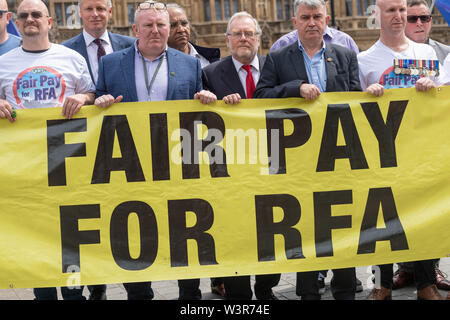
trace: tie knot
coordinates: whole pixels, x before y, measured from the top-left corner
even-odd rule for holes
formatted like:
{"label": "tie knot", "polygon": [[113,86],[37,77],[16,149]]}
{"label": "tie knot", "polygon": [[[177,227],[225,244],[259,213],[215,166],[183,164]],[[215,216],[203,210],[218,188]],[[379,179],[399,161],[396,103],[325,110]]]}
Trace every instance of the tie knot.
{"label": "tie knot", "polygon": [[242,68],[247,71],[247,73],[251,72],[251,65],[243,65]]}
{"label": "tie knot", "polygon": [[93,41],[97,46],[101,46],[102,44],[102,40],[98,38]]}

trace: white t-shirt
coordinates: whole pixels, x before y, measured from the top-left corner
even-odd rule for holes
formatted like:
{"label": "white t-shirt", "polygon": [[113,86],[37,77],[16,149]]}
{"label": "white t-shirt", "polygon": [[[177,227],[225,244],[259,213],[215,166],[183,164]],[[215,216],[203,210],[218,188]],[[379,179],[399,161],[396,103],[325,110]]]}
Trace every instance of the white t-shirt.
{"label": "white t-shirt", "polygon": [[22,46],[12,50],[0,57],[0,99],[5,99],[13,106],[20,109],[31,108],[62,107],[65,97],[81,93],[95,92],[95,87],[90,76],[86,61],[80,54],[73,50],[58,44],[52,44],[48,50],[37,53],[24,51]]}
{"label": "white t-shirt", "polygon": [[[396,52],[386,46],[379,39],[373,46],[367,50],[358,54],[359,73],[362,90],[365,91],[367,87],[375,83],[383,85],[385,89],[413,87],[418,79],[424,76],[419,76],[399,74],[395,74],[394,69],[394,59],[434,60],[438,60],[435,51],[431,46],[414,42],[408,39],[409,48],[402,52]],[[436,82],[437,82],[437,77],[429,77]]]}
{"label": "white t-shirt", "polygon": [[450,54],[448,54],[444,62],[444,64],[442,67],[442,75],[440,78],[442,84],[446,85],[450,85]]}

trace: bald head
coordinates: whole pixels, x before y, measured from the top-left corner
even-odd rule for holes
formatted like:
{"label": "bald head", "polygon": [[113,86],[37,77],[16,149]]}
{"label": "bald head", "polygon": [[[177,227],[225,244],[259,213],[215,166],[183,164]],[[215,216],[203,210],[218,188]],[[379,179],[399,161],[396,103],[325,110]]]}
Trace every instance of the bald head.
{"label": "bald head", "polygon": [[5,0],[0,0],[0,10],[8,10],[8,8],[7,1]]}
{"label": "bald head", "polygon": [[47,7],[45,3],[43,1],[39,0],[25,0],[23,1],[22,1],[17,10],[17,12],[20,12],[21,9],[31,7],[37,9],[46,15],[49,16],[49,12]]}
{"label": "bald head", "polygon": [[[390,0],[376,0],[376,6],[385,7],[394,1]],[[404,4],[406,7],[407,3],[407,0],[400,0],[395,2],[400,2]]]}

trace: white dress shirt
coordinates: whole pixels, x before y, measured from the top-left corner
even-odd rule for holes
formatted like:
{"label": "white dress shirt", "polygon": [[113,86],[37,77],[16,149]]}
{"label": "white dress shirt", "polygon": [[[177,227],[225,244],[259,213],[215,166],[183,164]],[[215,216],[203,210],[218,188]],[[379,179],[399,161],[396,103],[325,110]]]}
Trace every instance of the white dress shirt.
{"label": "white dress shirt", "polygon": [[189,55],[194,57],[200,60],[201,67],[203,68],[210,64],[210,62],[204,57],[198,53],[198,52],[192,44],[188,43],[189,49],[190,47],[190,51]]}
{"label": "white dress shirt", "polygon": [[[246,95],[247,97],[246,82],[247,72],[246,70],[242,68],[243,64],[235,59],[234,57],[231,57],[239,77],[243,88]],[[252,73],[256,88],[256,86],[259,80],[260,75],[260,71],[259,60],[257,55],[255,55],[255,56],[251,63],[250,62]]]}
{"label": "white dress shirt", "polygon": [[[88,33],[83,29],[83,34],[86,44],[87,51],[89,59],[89,62],[94,79],[95,84],[97,83],[98,75],[98,65],[97,54],[98,46],[94,42],[95,38]],[[109,54],[113,52],[112,46],[107,30],[103,34],[100,38],[102,40],[102,44],[105,50],[106,54]]]}

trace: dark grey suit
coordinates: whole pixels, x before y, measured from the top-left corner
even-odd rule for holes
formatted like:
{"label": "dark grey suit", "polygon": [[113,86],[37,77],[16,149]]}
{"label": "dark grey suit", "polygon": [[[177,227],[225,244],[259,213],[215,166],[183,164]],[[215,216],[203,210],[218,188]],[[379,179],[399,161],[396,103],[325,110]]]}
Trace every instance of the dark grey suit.
{"label": "dark grey suit", "polygon": [[[231,94],[238,93],[243,99],[247,98],[244,89],[237,72],[231,56],[228,56],[203,68],[202,73],[202,80],[204,89],[211,91],[220,99]],[[251,300],[253,295],[250,282],[250,276],[239,276],[235,277],[227,277],[222,279],[225,287],[225,298],[235,300]],[[255,275],[255,295],[258,300],[265,300],[272,299],[272,288],[277,285],[280,279],[281,274],[270,274],[266,275]],[[258,56],[260,71],[263,68],[265,60],[264,56]],[[218,282],[218,279],[214,279],[213,282]]]}
{"label": "dark grey suit", "polygon": [[[309,83],[303,55],[299,48],[298,41],[293,44],[268,54],[267,58],[254,94],[255,98],[277,98],[300,97],[300,86],[305,83]],[[326,92],[353,91],[361,91],[359,76],[358,62],[355,52],[341,46],[327,43],[325,48],[324,55],[327,75]],[[354,300],[356,288],[356,279],[355,268],[348,268],[344,269],[334,269],[331,284],[331,290],[334,298],[341,300]],[[310,272],[301,272],[297,273],[297,281],[296,292],[302,299],[320,299],[318,280],[319,271],[312,271]]]}
{"label": "dark grey suit", "polygon": [[[309,83],[302,53],[299,48],[297,41],[293,44],[268,54],[258,84],[254,93],[254,98],[277,98],[300,97],[300,85],[304,83]],[[353,91],[361,91],[359,79],[357,58],[354,52],[341,46],[327,43],[324,54],[326,62],[327,81],[326,92]]]}
{"label": "dark grey suit", "polygon": [[[203,68],[202,73],[203,88],[212,92],[216,95],[218,99],[222,99],[229,94],[238,93],[242,98],[246,98],[245,90],[244,89],[237,73],[231,56],[228,56]],[[260,70],[262,70],[265,60],[265,56],[258,56]]]}

